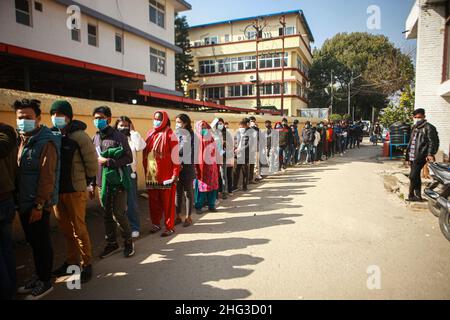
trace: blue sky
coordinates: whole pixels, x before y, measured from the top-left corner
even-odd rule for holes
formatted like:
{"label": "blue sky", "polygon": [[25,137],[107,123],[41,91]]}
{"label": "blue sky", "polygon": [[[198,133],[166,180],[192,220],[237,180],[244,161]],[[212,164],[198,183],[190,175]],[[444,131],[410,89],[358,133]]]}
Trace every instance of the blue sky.
{"label": "blue sky", "polygon": [[[405,21],[415,0],[316,0],[220,0],[187,0],[192,6],[193,10],[181,13],[187,16],[190,25],[194,25],[217,21],[297,9],[303,10],[316,41],[313,46],[320,47],[324,41],[339,32],[365,31],[385,35],[407,54],[415,49],[415,41],[405,40],[403,33],[405,26]],[[373,31],[367,28],[367,20],[369,16],[366,9],[373,4],[381,8],[381,29]]]}

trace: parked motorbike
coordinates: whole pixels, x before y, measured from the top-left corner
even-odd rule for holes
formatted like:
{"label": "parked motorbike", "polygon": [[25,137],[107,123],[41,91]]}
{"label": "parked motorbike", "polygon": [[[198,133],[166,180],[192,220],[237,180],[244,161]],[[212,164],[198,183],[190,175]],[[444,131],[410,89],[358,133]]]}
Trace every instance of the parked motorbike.
{"label": "parked motorbike", "polygon": [[439,221],[441,229],[445,237],[450,241],[450,164],[429,163],[430,176],[433,178],[433,182],[425,189],[425,194],[428,200],[428,206],[431,212],[437,217],[439,217]]}

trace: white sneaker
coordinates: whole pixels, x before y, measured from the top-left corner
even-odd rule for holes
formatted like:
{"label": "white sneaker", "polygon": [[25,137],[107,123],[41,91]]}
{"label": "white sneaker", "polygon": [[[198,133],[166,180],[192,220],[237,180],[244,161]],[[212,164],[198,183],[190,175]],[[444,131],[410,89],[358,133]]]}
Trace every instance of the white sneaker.
{"label": "white sneaker", "polygon": [[139,231],[133,231],[132,234],[132,238],[138,238],[140,235]]}

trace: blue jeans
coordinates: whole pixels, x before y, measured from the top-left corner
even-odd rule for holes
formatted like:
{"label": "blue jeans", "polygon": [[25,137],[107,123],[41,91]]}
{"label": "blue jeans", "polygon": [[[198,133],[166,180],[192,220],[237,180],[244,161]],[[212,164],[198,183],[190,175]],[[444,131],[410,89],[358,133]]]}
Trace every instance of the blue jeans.
{"label": "blue jeans", "polygon": [[13,198],[0,201],[0,300],[11,300],[14,296],[16,284],[16,267],[15,256],[13,247],[12,224],[15,213],[14,203]]}
{"label": "blue jeans", "polygon": [[302,143],[299,151],[298,160],[300,163],[302,155],[306,150],[306,162],[311,162],[311,152],[312,146],[313,145],[309,144]]}
{"label": "blue jeans", "polygon": [[139,233],[140,227],[140,221],[138,209],[137,196],[137,179],[132,179],[131,177],[130,182],[131,180],[130,189],[127,195],[127,215],[130,225],[132,231],[138,231]]}

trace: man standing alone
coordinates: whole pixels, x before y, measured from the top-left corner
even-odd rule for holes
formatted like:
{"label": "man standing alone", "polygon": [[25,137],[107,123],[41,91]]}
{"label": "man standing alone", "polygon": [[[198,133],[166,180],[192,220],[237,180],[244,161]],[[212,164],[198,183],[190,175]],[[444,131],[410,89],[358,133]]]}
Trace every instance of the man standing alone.
{"label": "man standing alone", "polygon": [[435,156],[439,148],[439,140],[438,133],[435,127],[429,123],[425,118],[425,109],[418,109],[413,112],[414,120],[414,125],[412,131],[411,138],[407,149],[406,160],[409,161],[411,167],[410,176],[409,175],[410,181],[409,196],[407,201],[412,202],[418,202],[422,201],[421,178],[421,171],[427,162],[435,162]]}

